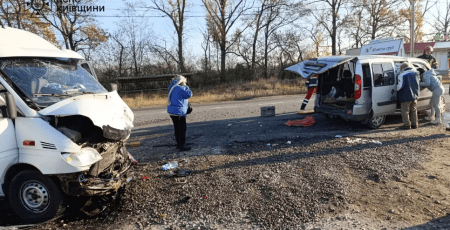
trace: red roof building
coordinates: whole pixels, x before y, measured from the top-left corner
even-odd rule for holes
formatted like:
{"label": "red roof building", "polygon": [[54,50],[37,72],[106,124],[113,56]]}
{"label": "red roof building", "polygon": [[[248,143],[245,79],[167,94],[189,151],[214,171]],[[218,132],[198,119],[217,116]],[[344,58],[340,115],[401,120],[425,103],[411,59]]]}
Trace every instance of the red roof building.
{"label": "red roof building", "polygon": [[[423,54],[425,47],[429,46],[434,47],[435,43],[436,42],[428,42],[424,43],[414,43],[414,56],[416,57]],[[404,48],[406,56],[409,56],[410,54],[410,45],[411,44],[408,43],[404,44]]]}

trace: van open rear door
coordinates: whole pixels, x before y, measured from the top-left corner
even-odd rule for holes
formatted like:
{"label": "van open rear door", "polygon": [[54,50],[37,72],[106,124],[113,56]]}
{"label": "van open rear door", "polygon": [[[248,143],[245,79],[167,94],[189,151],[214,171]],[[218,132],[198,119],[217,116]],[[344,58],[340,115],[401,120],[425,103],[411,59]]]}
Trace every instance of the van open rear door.
{"label": "van open rear door", "polygon": [[292,66],[285,69],[287,71],[299,74],[304,78],[307,78],[313,75],[321,74],[326,71],[343,63],[353,60],[357,58],[356,56],[327,56],[329,57],[324,57],[309,59],[311,60],[304,61]]}

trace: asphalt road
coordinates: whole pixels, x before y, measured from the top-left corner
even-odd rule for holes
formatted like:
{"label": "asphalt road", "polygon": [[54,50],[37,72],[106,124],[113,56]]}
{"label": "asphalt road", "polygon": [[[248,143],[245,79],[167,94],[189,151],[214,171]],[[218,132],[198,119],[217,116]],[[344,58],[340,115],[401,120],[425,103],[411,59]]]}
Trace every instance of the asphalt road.
{"label": "asphalt road", "polygon": [[[397,115],[388,116],[386,122],[380,129],[372,130],[358,122],[349,122],[342,119],[330,119],[318,114],[313,114],[317,124],[309,127],[290,127],[285,125],[286,121],[304,119],[305,115],[296,114],[305,95],[296,95],[294,96],[279,96],[246,100],[204,104],[193,104],[194,112],[187,117],[187,142],[193,149],[185,154],[197,155],[224,154],[240,151],[256,151],[287,147],[287,145],[301,145],[308,141],[324,141],[332,139],[337,135],[349,136],[367,133],[378,133],[382,135],[397,129],[402,125],[401,116]],[[134,109],[135,119],[135,127],[132,131],[130,141],[141,141],[141,148],[129,148],[130,152],[141,162],[152,161],[163,159],[167,156],[177,157],[174,138],[172,122],[166,111],[166,107],[155,107],[157,108]],[[276,116],[272,117],[260,117],[260,107],[274,105]],[[447,111],[450,111],[450,98],[448,92],[448,85],[444,85],[446,90],[445,95]],[[306,109],[313,109],[315,97],[313,95]],[[430,126],[429,122],[420,119],[419,126]]]}

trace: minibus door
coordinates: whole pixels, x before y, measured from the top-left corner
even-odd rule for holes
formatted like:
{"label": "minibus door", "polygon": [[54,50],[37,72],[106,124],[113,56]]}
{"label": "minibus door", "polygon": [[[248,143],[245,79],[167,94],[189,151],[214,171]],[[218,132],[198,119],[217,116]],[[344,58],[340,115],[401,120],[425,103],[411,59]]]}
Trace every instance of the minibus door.
{"label": "minibus door", "polygon": [[372,66],[373,81],[372,98],[372,109],[373,113],[372,117],[375,117],[385,115],[394,114],[396,109],[397,101],[397,94],[395,89],[396,85],[395,71],[391,62],[385,62],[381,63],[373,63]]}

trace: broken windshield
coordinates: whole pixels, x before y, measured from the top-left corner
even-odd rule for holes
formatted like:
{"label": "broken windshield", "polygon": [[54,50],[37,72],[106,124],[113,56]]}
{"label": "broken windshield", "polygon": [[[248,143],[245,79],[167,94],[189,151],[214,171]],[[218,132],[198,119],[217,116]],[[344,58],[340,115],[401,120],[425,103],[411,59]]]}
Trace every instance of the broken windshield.
{"label": "broken windshield", "polygon": [[38,105],[45,107],[65,99],[87,93],[106,93],[107,91],[97,80],[82,67],[71,62],[66,62],[54,59],[12,59],[1,61],[1,70],[30,98]]}

